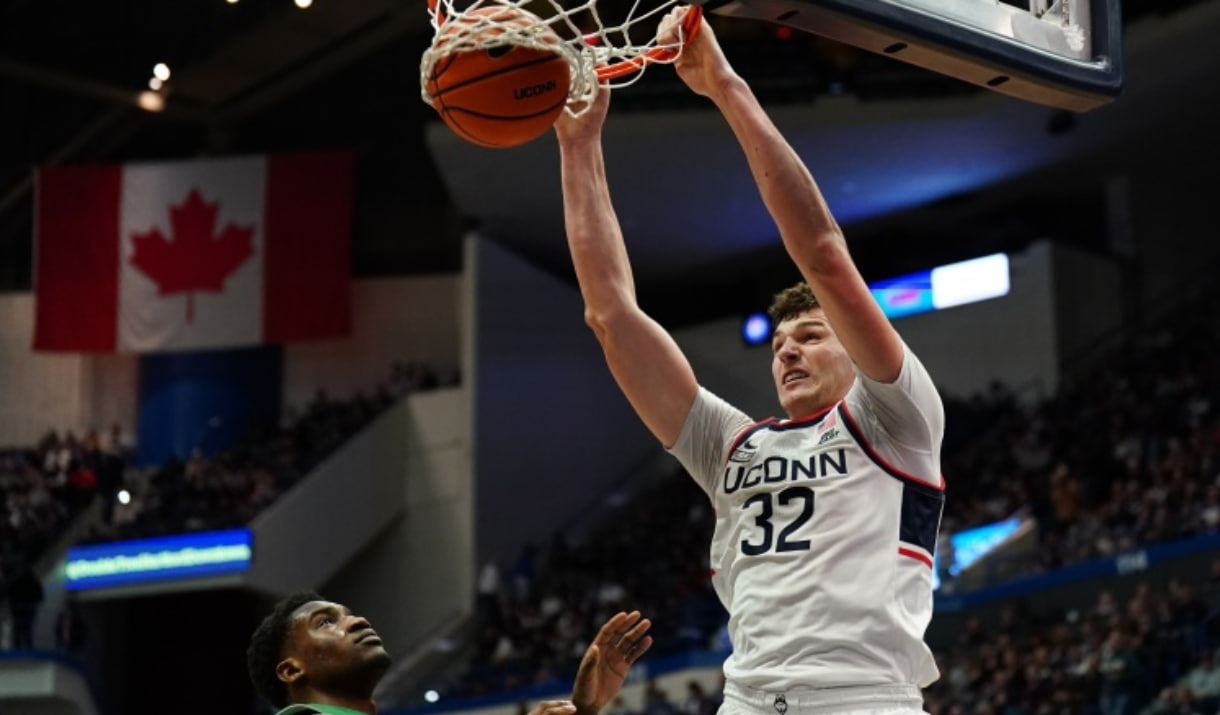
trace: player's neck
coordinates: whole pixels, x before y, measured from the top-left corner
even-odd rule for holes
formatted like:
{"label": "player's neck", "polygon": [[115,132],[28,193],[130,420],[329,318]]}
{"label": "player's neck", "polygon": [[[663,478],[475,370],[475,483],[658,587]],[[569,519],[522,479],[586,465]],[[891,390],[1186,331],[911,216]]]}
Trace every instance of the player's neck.
{"label": "player's neck", "polygon": [[789,409],[785,410],[788,421],[802,421],[819,415],[834,407],[842,398],[840,397],[828,402],[824,400],[810,400],[792,404]]}

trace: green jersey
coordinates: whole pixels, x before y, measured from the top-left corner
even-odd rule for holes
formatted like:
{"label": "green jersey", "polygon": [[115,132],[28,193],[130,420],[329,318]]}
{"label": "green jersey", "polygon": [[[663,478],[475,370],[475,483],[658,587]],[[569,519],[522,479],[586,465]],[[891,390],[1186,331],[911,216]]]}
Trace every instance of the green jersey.
{"label": "green jersey", "polygon": [[276,715],[365,715],[365,713],[347,708],[338,706],[317,704],[293,704],[279,711]]}

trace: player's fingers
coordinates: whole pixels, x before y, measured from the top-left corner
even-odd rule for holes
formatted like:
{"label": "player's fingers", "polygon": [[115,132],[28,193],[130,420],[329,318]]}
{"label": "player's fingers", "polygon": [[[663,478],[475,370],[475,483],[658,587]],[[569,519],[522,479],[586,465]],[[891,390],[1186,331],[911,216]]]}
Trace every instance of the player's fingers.
{"label": "player's fingers", "polygon": [[647,633],[651,626],[651,620],[646,618],[641,620],[632,627],[625,633],[624,638],[632,640],[637,640]]}
{"label": "player's fingers", "polygon": [[671,44],[675,39],[675,34],[674,29],[677,23],[674,17],[674,10],[671,11],[665,15],[658,26],[657,35],[658,44],[663,45]]}
{"label": "player's fingers", "polygon": [[[651,625],[650,619],[643,618],[637,621],[633,621],[624,624],[624,629],[620,634],[618,643],[615,645],[622,644],[628,648],[646,634]],[[632,614],[638,617],[640,613],[636,612]]]}
{"label": "player's fingers", "polygon": [[609,644],[612,636],[615,630],[615,625],[623,614],[619,613],[613,616],[600,627],[594,639],[594,643],[601,644]]}
{"label": "player's fingers", "polygon": [[598,645],[612,646],[616,645],[618,640],[627,627],[627,625],[630,614],[623,612],[619,612],[612,617],[600,628],[598,633],[593,642],[600,644]]}
{"label": "player's fingers", "polygon": [[635,642],[629,652],[625,654],[626,661],[629,665],[634,663],[653,645],[653,640],[651,636],[647,636]]}
{"label": "player's fingers", "polygon": [[681,39],[680,34],[682,21],[690,7],[683,5],[679,5],[670,10],[663,18],[658,27],[657,35],[658,43],[664,45],[677,43]]}

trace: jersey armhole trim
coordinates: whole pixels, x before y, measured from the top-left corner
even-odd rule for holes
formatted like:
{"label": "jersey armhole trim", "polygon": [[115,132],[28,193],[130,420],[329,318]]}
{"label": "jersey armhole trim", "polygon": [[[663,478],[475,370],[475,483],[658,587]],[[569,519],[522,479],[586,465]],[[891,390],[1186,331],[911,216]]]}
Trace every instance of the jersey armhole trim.
{"label": "jersey armhole trim", "polygon": [[898,479],[922,488],[943,492],[945,488],[945,481],[942,475],[938,475],[938,482],[933,482],[926,479],[903,471],[892,465],[877,452],[866,438],[851,414],[845,402],[839,402],[839,411],[849,432],[870,458],[874,462],[887,473]]}

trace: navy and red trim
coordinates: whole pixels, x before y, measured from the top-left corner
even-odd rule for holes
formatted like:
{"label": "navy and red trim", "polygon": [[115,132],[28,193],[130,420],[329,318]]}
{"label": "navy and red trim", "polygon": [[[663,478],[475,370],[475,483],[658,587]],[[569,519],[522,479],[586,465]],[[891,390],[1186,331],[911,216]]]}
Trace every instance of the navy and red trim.
{"label": "navy and red trim", "polygon": [[732,442],[724,457],[726,462],[742,444],[752,435],[764,429],[769,429],[773,431],[784,431],[817,425],[832,411],[832,406],[806,417],[789,420],[779,420],[773,417],[757,422],[744,428]]}
{"label": "navy and red trim", "polygon": [[941,492],[945,489],[943,476],[938,476],[938,482],[932,482],[920,477],[901,470],[892,465],[879,454],[865,437],[858,424],[851,415],[845,402],[840,402],[838,406],[839,411],[849,432],[870,458],[874,462],[885,471],[897,479]]}
{"label": "navy and red trim", "polygon": [[923,563],[931,569],[933,566],[933,561],[931,557],[922,551],[902,546],[898,546],[898,552],[900,555],[915,559]]}
{"label": "navy and red trim", "polygon": [[[933,562],[930,557],[935,551],[944,503],[944,480],[942,476],[935,484],[894,467],[876,452],[852,417],[845,403],[840,402],[838,408],[849,433],[874,463],[885,472],[903,484],[899,538],[900,542],[909,545],[897,547],[899,554],[916,559],[931,567]],[[915,550],[912,546],[923,550]]]}

